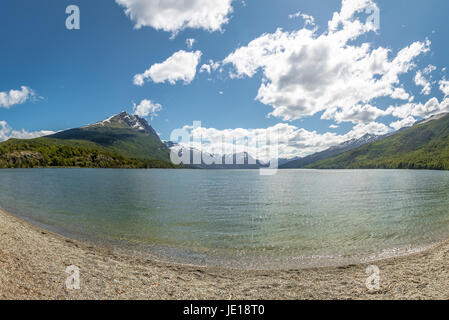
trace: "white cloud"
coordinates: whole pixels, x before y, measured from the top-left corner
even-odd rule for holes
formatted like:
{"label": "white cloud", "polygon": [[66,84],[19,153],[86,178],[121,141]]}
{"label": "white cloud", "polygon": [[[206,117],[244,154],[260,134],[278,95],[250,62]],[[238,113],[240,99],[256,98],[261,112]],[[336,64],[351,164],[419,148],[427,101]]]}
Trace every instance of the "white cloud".
{"label": "white cloud", "polygon": [[202,29],[209,31],[221,31],[223,25],[227,23],[233,10],[232,5],[232,0],[116,0],[117,3],[125,8],[125,12],[135,24],[135,28],[139,29],[146,26],[165,31],[171,32],[175,35],[180,31],[187,28]]}
{"label": "white cloud", "polygon": [[416,85],[418,86],[422,86],[424,88],[421,90],[421,94],[425,95],[429,95],[431,92],[431,84],[423,75],[422,71],[417,71],[417,72],[414,79]]}
{"label": "white cloud", "polygon": [[29,100],[34,98],[35,94],[33,90],[31,88],[24,86],[22,86],[20,90],[11,90],[8,92],[0,92],[0,107],[9,108],[13,106],[18,104],[22,104]]}
{"label": "white cloud", "polygon": [[365,135],[366,134],[383,135],[390,132],[392,130],[384,124],[382,123],[374,122],[370,122],[372,123],[360,123],[354,126],[352,130],[344,136],[350,138],[345,140],[356,139],[361,137]]}
{"label": "white cloud", "polygon": [[375,2],[371,0],[342,0],[342,6],[340,12],[335,12],[331,21],[328,22],[328,27],[330,32],[335,32],[341,28],[345,33],[353,33],[353,36],[355,36],[360,32],[371,30],[375,27],[372,23],[374,21],[368,21],[364,24],[359,21],[351,21],[355,14],[368,11],[372,12],[375,10],[379,10]]}
{"label": "white cloud", "polygon": [[315,24],[315,19],[313,16],[305,14],[299,11],[300,12],[294,13],[296,14],[291,14],[287,17],[289,17],[289,19],[295,19],[293,18],[301,17],[304,21],[306,25],[309,25],[314,26]]}
{"label": "white cloud", "polygon": [[144,118],[148,116],[152,117],[150,118],[152,119],[157,116],[157,113],[162,110],[162,105],[155,103],[150,100],[146,99],[145,99],[141,101],[139,105],[134,104],[133,109],[134,114],[140,117]]}
{"label": "white cloud", "polygon": [[400,130],[399,129],[412,126],[416,121],[415,117],[409,116],[408,117],[394,122],[390,123],[390,127],[391,127],[396,130]]}
{"label": "white cloud", "polygon": [[214,60],[208,60],[210,61],[206,64],[203,64],[200,68],[200,73],[206,72],[209,74],[211,74],[211,72],[215,71],[219,68],[221,64],[218,62],[212,61]]}
{"label": "white cloud", "polygon": [[189,84],[195,78],[198,64],[202,55],[201,51],[189,52],[182,50],[180,50],[163,62],[152,65],[148,70],[141,74],[136,74],[134,77],[134,85],[142,86],[146,80],[151,80],[156,83],[163,83],[167,81],[173,85],[178,81],[182,81],[186,84]]}
{"label": "white cloud", "polygon": [[368,105],[357,105],[344,108],[329,109],[323,114],[322,119],[334,120],[338,123],[347,122],[351,122],[356,124],[361,123],[369,123],[374,121],[379,117],[387,115],[386,111],[380,109],[371,105],[367,104]]}
{"label": "white cloud", "polygon": [[449,81],[444,79],[439,82],[439,86],[440,90],[444,93],[445,97],[449,96]]}
{"label": "white cloud", "polygon": [[[424,88],[421,90],[421,94],[426,95],[430,95],[433,83],[433,82],[425,77],[425,75],[429,75],[434,71],[436,70],[436,66],[430,65],[423,70],[418,70],[415,76],[414,80],[416,85],[418,86],[422,86]],[[430,76],[430,80],[432,77]]]}
{"label": "white cloud", "polygon": [[186,44],[189,49],[192,49],[194,44],[196,41],[196,40],[192,38],[188,38],[187,40],[186,38]]}
{"label": "white cloud", "polygon": [[397,100],[405,100],[412,101],[414,100],[414,96],[410,96],[405,90],[404,88],[400,87],[396,88],[394,88],[392,93],[390,96],[392,99]]}
{"label": "white cloud", "polygon": [[409,103],[399,106],[392,106],[388,108],[386,112],[402,120],[411,117],[415,117],[426,118],[438,114],[442,113],[449,112],[449,98],[444,98],[441,102],[435,97],[433,97],[425,103]]}
{"label": "white cloud", "polygon": [[206,73],[210,74],[211,72],[211,66],[207,64],[203,64],[200,68],[200,73],[206,72]]}
{"label": "white cloud", "polygon": [[[305,28],[290,32],[279,29],[274,33],[264,34],[253,40],[248,45],[239,48],[225,58],[223,62],[234,66],[230,77],[252,77],[260,70],[264,76],[257,95],[256,100],[273,107],[272,115],[287,121],[313,115],[321,111],[327,111],[327,115],[338,115],[337,109],[341,109],[344,114],[360,106],[367,105],[377,98],[388,97],[395,99],[408,100],[412,98],[404,89],[399,80],[399,75],[409,72],[415,65],[414,61],[416,57],[429,51],[430,41],[416,42],[402,49],[394,57],[390,49],[381,47],[375,48],[369,43],[354,44],[353,40],[369,32],[376,31],[375,26],[369,21],[364,23],[357,17],[364,14],[366,9],[377,7],[372,0],[343,0],[341,12],[334,14],[327,31],[320,34]],[[345,121],[358,121],[346,116]]]}
{"label": "white cloud", "polygon": [[0,141],[2,141],[7,140],[12,138],[23,139],[28,139],[37,138],[43,136],[54,134],[56,132],[45,130],[33,132],[29,132],[23,129],[18,131],[17,130],[13,130],[5,121],[0,121]]}

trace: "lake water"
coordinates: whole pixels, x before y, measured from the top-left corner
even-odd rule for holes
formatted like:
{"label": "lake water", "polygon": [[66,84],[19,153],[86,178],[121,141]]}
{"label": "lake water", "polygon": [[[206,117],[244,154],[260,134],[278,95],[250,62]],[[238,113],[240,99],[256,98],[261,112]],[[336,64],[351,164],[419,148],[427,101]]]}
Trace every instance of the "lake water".
{"label": "lake water", "polygon": [[315,171],[311,170],[283,170],[272,176],[260,176],[258,170],[113,170],[91,169],[0,169],[0,207],[44,227],[67,236],[130,249],[173,262],[248,268],[293,268],[344,263],[407,252],[433,243],[449,235],[449,172],[430,171],[346,170]]}

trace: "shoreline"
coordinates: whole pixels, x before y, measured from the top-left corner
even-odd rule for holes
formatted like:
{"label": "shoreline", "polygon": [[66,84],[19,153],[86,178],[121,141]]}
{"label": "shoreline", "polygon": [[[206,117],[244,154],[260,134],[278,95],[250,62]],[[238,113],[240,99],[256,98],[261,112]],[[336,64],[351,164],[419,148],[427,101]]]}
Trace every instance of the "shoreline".
{"label": "shoreline", "polygon": [[[292,270],[244,270],[174,264],[125,255],[113,250],[70,239],[44,229],[0,209],[0,299],[201,299],[238,299],[245,300],[268,299],[449,299],[449,268],[444,268],[449,259],[449,240],[444,240],[424,251],[382,260],[336,267],[326,267]],[[376,291],[369,291],[365,284],[367,277],[366,268],[373,263],[380,268],[380,289]],[[80,290],[67,290],[65,284],[67,276],[66,268],[72,264],[80,268]]]}
{"label": "shoreline", "polygon": [[[270,265],[264,260],[251,259],[241,260],[241,258],[227,257],[228,261],[224,263],[225,256],[215,256],[211,259],[201,259],[204,263],[198,263],[191,260],[189,261],[185,258],[180,258],[175,253],[174,257],[172,251],[170,256],[166,251],[144,250],[141,248],[136,248],[129,243],[125,244],[118,241],[114,242],[101,240],[79,235],[71,231],[54,228],[32,218],[23,216],[0,207],[0,211],[27,224],[32,228],[36,228],[40,231],[44,231],[54,236],[81,244],[91,248],[95,248],[101,251],[112,252],[123,257],[140,259],[168,265],[189,267],[196,268],[217,269],[230,272],[235,271],[242,271],[246,272],[259,271],[267,271],[271,272],[282,271],[295,271],[315,269],[332,268],[339,268],[351,265],[359,265],[372,264],[379,261],[409,256],[430,250],[445,240],[444,239],[425,244],[417,245],[414,246],[410,245],[382,250],[375,253],[363,254],[313,255],[296,256],[288,260],[281,256],[272,257]],[[181,256],[192,254],[196,255],[201,253],[181,249]],[[291,263],[294,259],[295,263]],[[278,267],[283,264],[284,266]]]}

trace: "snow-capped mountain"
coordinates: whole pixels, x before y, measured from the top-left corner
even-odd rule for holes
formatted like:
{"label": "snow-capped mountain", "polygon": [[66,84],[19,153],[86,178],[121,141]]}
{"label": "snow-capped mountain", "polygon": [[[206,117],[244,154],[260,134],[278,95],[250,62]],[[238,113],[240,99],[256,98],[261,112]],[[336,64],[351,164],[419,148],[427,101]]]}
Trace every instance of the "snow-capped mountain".
{"label": "snow-capped mountain", "polygon": [[353,148],[369,143],[376,141],[383,136],[369,134],[365,134],[365,135],[359,138],[355,138],[344,142],[336,146],[334,146],[328,149],[329,150],[335,150],[349,148]]}
{"label": "snow-capped mountain", "polygon": [[137,116],[128,114],[127,112],[121,112],[102,121],[82,127],[63,131],[49,137],[64,140],[88,141],[111,151],[128,157],[143,159],[156,159],[165,161],[169,161],[170,150],[162,143],[157,133],[146,120]]}
{"label": "snow-capped mountain", "polygon": [[151,135],[158,136],[157,132],[151,127],[146,120],[136,115],[131,115],[124,111],[112,116],[104,120],[88,126],[86,127],[123,127],[128,128],[147,133]]}

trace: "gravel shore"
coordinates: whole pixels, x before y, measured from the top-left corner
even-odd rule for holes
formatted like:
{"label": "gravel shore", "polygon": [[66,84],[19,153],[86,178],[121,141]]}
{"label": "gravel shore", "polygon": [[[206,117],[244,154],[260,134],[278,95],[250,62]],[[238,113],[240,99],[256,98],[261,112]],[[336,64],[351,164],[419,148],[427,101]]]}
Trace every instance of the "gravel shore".
{"label": "gravel shore", "polygon": [[[426,251],[407,256],[384,260],[373,263],[380,269],[380,290],[369,291],[365,284],[367,277],[366,270],[368,265],[364,264],[330,268],[318,268],[307,270],[273,271],[249,271],[214,268],[203,268],[162,263],[140,258],[131,257],[112,251],[71,240],[39,228],[5,212],[0,210],[0,299],[7,299],[266,299],[449,299],[449,241],[445,241]],[[73,265],[80,268],[80,290],[70,290],[66,289],[66,268]]]}

